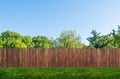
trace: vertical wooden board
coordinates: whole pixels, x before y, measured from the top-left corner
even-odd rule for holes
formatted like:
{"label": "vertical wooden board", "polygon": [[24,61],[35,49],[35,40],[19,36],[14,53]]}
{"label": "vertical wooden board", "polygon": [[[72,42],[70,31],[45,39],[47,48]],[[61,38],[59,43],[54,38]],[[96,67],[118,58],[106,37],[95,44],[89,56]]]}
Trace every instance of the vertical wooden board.
{"label": "vertical wooden board", "polygon": [[17,55],[13,56],[13,63],[14,61],[13,65],[13,67],[16,62],[16,67],[20,67],[20,50],[22,49],[18,48],[14,48],[13,50],[12,48],[13,54],[15,53]]}
{"label": "vertical wooden board", "polygon": [[111,66],[114,67],[114,49],[111,49],[112,56],[111,59],[112,59]]}
{"label": "vertical wooden board", "polygon": [[98,67],[102,66],[100,65],[101,61],[100,49],[96,49],[97,51],[97,67]]}
{"label": "vertical wooden board", "polygon": [[70,54],[69,53],[70,58],[69,61],[70,59],[70,63],[69,67],[70,67],[73,65],[73,61],[74,57],[71,55],[73,54],[71,47],[69,52]]}
{"label": "vertical wooden board", "polygon": [[94,61],[91,61],[92,57],[91,56],[91,50],[90,49],[86,49],[85,56],[86,54],[86,67],[92,67],[92,62]]}
{"label": "vertical wooden board", "polygon": [[48,49],[45,49],[44,56],[44,60],[45,62],[44,63],[45,67],[48,67]]}
{"label": "vertical wooden board", "polygon": [[64,67],[65,67],[65,63],[64,65],[65,61],[65,54],[64,56],[65,52],[65,48],[61,48],[61,64],[62,62],[61,66]]}
{"label": "vertical wooden board", "polygon": [[83,50],[82,48],[80,52],[81,60],[81,67],[83,67]]}
{"label": "vertical wooden board", "polygon": [[34,57],[34,67],[36,67],[36,49],[34,48],[33,47],[34,51],[33,53]]}
{"label": "vertical wooden board", "polygon": [[54,59],[54,49],[52,49],[52,61],[51,59],[52,63],[52,67],[54,67],[54,62],[55,64]]}
{"label": "vertical wooden board", "polygon": [[37,67],[39,67],[39,50],[40,49],[36,48],[36,54],[37,58],[36,56],[37,60],[36,59],[37,62]]}
{"label": "vertical wooden board", "polygon": [[1,63],[0,67],[3,67],[3,48],[1,48]]}
{"label": "vertical wooden board", "polygon": [[78,60],[79,56],[79,48],[76,48],[76,67],[79,67],[79,58]]}
{"label": "vertical wooden board", "polygon": [[52,47],[51,51],[52,50],[51,56],[52,54],[51,59],[51,64],[53,68],[54,66],[54,49]]}
{"label": "vertical wooden board", "polygon": [[38,49],[38,64],[40,68],[41,66],[41,52],[40,51],[42,50]]}
{"label": "vertical wooden board", "polygon": [[55,59],[54,63],[55,65],[53,66],[57,67],[57,50],[58,49],[54,48],[54,59],[55,57],[54,61]]}
{"label": "vertical wooden board", "polygon": [[47,67],[50,67],[50,55],[51,53],[49,48],[46,54],[47,56],[47,61],[46,59],[47,63]]}
{"label": "vertical wooden board", "polygon": [[85,49],[82,49],[82,53],[81,51],[82,55],[82,67],[85,67],[86,63],[85,53]]}
{"label": "vertical wooden board", "polygon": [[107,64],[106,59],[106,53],[104,48],[100,51],[102,51],[101,56],[102,63],[102,67],[106,67],[106,62]]}
{"label": "vertical wooden board", "polygon": [[114,67],[114,52],[113,51],[115,50],[111,49],[111,53],[112,57],[111,55],[112,62],[111,60],[111,66]]}
{"label": "vertical wooden board", "polygon": [[58,67],[58,55],[57,48],[55,48],[55,57],[56,63],[56,67]]}
{"label": "vertical wooden board", "polygon": [[7,51],[6,49],[8,56],[8,63],[7,67],[11,67],[12,62],[13,64],[12,59],[12,54],[13,56],[12,48],[7,48]]}
{"label": "vertical wooden board", "polygon": [[110,59],[109,57],[110,62],[109,63],[109,67],[112,67],[112,56],[113,58],[112,53],[112,49],[109,49]]}
{"label": "vertical wooden board", "polygon": [[43,66],[43,59],[44,61],[43,56],[43,50],[42,48],[40,52],[41,56],[41,61],[40,59],[41,63],[42,68]]}
{"label": "vertical wooden board", "polygon": [[[8,54],[10,54],[10,62],[9,63],[11,68],[14,62],[14,54],[11,48],[7,50],[9,51],[7,52],[12,51]],[[16,62],[16,64],[17,64],[17,63]]]}
{"label": "vertical wooden board", "polygon": [[23,51],[22,48],[20,53],[21,55],[21,67],[25,66],[24,65],[24,59],[23,55]]}
{"label": "vertical wooden board", "polygon": [[34,47],[34,67],[37,67],[36,63],[37,65],[36,61],[37,63],[36,56],[36,49]]}
{"label": "vertical wooden board", "polygon": [[116,57],[117,55],[116,62],[117,62],[116,66],[119,67],[119,49],[117,49],[117,53]]}
{"label": "vertical wooden board", "polygon": [[119,63],[118,67],[120,67],[120,49],[118,49],[118,59]]}
{"label": "vertical wooden board", "polygon": [[115,63],[114,67],[118,67],[118,51],[116,47],[115,49],[115,53],[114,51],[115,58],[114,59]]}
{"label": "vertical wooden board", "polygon": [[114,58],[114,67],[116,67],[116,62],[117,64],[116,60],[117,56],[117,51],[115,47],[113,55],[114,55],[114,56],[113,60]]}
{"label": "vertical wooden board", "polygon": [[0,47],[0,68],[2,65],[2,52]]}
{"label": "vertical wooden board", "polygon": [[21,49],[19,50],[20,54],[20,67],[23,67],[23,50]]}
{"label": "vertical wooden board", "polygon": [[67,56],[68,54],[68,49],[65,48],[64,51],[65,55],[64,53],[64,67],[67,67],[68,65],[68,60],[67,62],[68,58]]}
{"label": "vertical wooden board", "polygon": [[1,63],[0,67],[3,67],[3,57],[4,59],[3,54],[3,48],[0,49],[1,51]]}
{"label": "vertical wooden board", "polygon": [[25,64],[26,62],[25,66],[28,67],[29,67],[29,63],[28,59],[29,61],[28,57],[29,59],[28,55],[28,51],[29,50],[25,49],[25,55],[26,53],[25,58]]}
{"label": "vertical wooden board", "polygon": [[[71,58],[72,62],[72,63],[71,67],[75,67],[75,52],[76,52],[74,48],[71,48],[72,54]],[[72,59],[72,57],[73,57],[73,58]]]}
{"label": "vertical wooden board", "polygon": [[106,51],[106,67],[109,67],[109,54],[110,56],[109,52],[109,48],[104,50]]}
{"label": "vertical wooden board", "polygon": [[25,67],[29,67],[27,65],[28,62],[26,61],[28,60],[27,57],[28,59],[27,54],[27,49],[24,48],[24,55],[25,63]]}
{"label": "vertical wooden board", "polygon": [[84,67],[87,67],[87,48],[85,48],[84,51],[84,58],[85,56],[84,61]]}
{"label": "vertical wooden board", "polygon": [[42,66],[42,49],[40,49],[39,52],[40,64],[41,68]]}
{"label": "vertical wooden board", "polygon": [[73,49],[75,50],[75,54],[74,52],[75,58],[75,62],[74,60],[75,64],[75,67],[77,67],[78,58],[77,60],[78,55],[77,48]]}
{"label": "vertical wooden board", "polygon": [[33,61],[33,59],[32,54],[33,50],[34,49],[30,48],[30,53],[29,51],[30,57],[30,67],[32,67]]}
{"label": "vertical wooden board", "polygon": [[7,62],[6,58],[7,58],[6,52],[6,48],[4,48],[3,51],[3,58],[4,56],[3,61],[3,67],[7,67],[6,64],[6,60]]}
{"label": "vertical wooden board", "polygon": [[70,59],[69,58],[70,62],[69,68],[70,67],[71,67],[73,63],[73,61],[72,61],[74,57],[72,57],[72,53],[73,54],[71,49],[71,47],[69,52],[70,54],[69,53]]}
{"label": "vertical wooden board", "polygon": [[65,67],[68,67],[69,66],[69,62],[68,59],[69,61],[68,57],[69,58],[68,54],[70,53],[68,53],[69,51],[70,50],[65,48]]}
{"label": "vertical wooden board", "polygon": [[18,49],[20,48],[14,48],[13,50],[15,51],[12,53],[15,53],[15,57],[14,60],[15,58],[14,62],[16,63],[16,67],[19,67],[19,50]]}
{"label": "vertical wooden board", "polygon": [[6,56],[5,61],[5,67],[10,67],[8,66],[9,62],[9,57],[7,49],[9,48],[7,48],[4,50],[6,55],[4,56]]}
{"label": "vertical wooden board", "polygon": [[63,60],[62,53],[63,55],[62,47],[60,50],[60,66],[63,67]]}
{"label": "vertical wooden board", "polygon": [[30,54],[31,48],[29,48],[27,49],[28,57],[28,67],[30,67],[31,60],[29,59],[31,59]]}
{"label": "vertical wooden board", "polygon": [[81,49],[78,49],[78,63],[79,61],[78,66],[79,67],[81,67]]}
{"label": "vertical wooden board", "polygon": [[23,67],[26,67],[26,61],[24,60],[26,60],[25,56],[26,58],[25,49],[23,47],[22,51],[23,51],[22,55],[23,53]]}
{"label": "vertical wooden board", "polygon": [[60,56],[61,52],[60,53],[60,48],[59,48],[57,53],[58,55],[58,65],[60,68],[61,64],[61,60]]}
{"label": "vertical wooden board", "polygon": [[94,58],[95,52],[94,54],[94,49],[89,49],[90,51],[89,50],[90,56],[89,54],[90,57],[89,63],[90,61],[90,67],[94,67]]}
{"label": "vertical wooden board", "polygon": [[119,67],[119,49],[116,49],[116,67]]}
{"label": "vertical wooden board", "polygon": [[59,60],[60,64],[60,67],[64,66],[61,64],[63,64],[62,59],[62,49],[61,47],[59,51],[61,52],[59,52],[60,58],[59,56],[60,62]]}
{"label": "vertical wooden board", "polygon": [[113,54],[113,49],[111,49],[111,67],[113,67],[113,62],[114,64],[113,57],[114,57]]}
{"label": "vertical wooden board", "polygon": [[16,67],[17,62],[16,64],[15,60],[16,54],[14,51],[14,48],[11,48],[12,54],[12,62],[11,67]]}
{"label": "vertical wooden board", "polygon": [[103,55],[104,57],[103,53],[103,49],[100,49],[100,59],[101,63],[100,61],[100,67],[103,67],[103,60],[104,58]]}
{"label": "vertical wooden board", "polygon": [[32,48],[29,48],[29,67],[32,67],[31,63],[32,65],[32,55],[31,57]]}
{"label": "vertical wooden board", "polygon": [[74,52],[75,58],[75,62],[74,60],[75,64],[75,67],[77,67],[78,61],[78,57],[77,59],[78,55],[78,49],[77,51],[78,48],[73,49],[76,51]]}
{"label": "vertical wooden board", "polygon": [[27,60],[28,58],[27,63],[28,61],[27,66],[30,67],[30,59],[29,61],[30,57],[29,51],[30,52],[29,48],[27,48]]}
{"label": "vertical wooden board", "polygon": [[57,49],[57,51],[58,63],[57,61],[59,68],[61,63],[60,60],[60,49]]}
{"label": "vertical wooden board", "polygon": [[33,52],[34,54],[34,50],[35,49],[31,48],[31,53],[30,51],[31,57],[30,55],[31,59],[31,67],[34,67],[34,57]]}
{"label": "vertical wooden board", "polygon": [[[75,55],[74,55],[75,54],[75,51],[74,48],[71,48],[71,51],[72,51],[72,57],[71,56],[72,64],[71,67],[75,67]],[[73,58],[72,58],[73,57]]]}
{"label": "vertical wooden board", "polygon": [[33,47],[32,49],[31,55],[32,57],[32,67],[35,67],[35,62],[34,64],[35,60],[35,56],[34,58],[35,52],[34,54],[35,51]]}
{"label": "vertical wooden board", "polygon": [[63,53],[63,67],[66,67],[66,57],[67,51],[66,53],[66,48],[62,49],[64,50]]}
{"label": "vertical wooden board", "polygon": [[32,54],[33,50],[34,49],[30,48],[30,53],[29,51],[30,57],[30,67],[32,67],[33,62],[32,64],[33,60]]}
{"label": "vertical wooden board", "polygon": [[96,59],[97,53],[95,48],[94,47],[92,52],[93,60],[93,67],[96,67],[97,66],[96,61]]}
{"label": "vertical wooden board", "polygon": [[66,63],[65,58],[66,60],[66,55],[65,48],[62,48],[62,59],[63,65],[61,66],[65,67]]}

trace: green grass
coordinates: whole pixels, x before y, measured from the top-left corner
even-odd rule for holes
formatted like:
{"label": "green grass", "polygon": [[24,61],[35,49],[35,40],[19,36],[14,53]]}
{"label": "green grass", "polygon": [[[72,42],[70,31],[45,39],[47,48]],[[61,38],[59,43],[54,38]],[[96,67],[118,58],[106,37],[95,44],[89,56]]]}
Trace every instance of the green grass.
{"label": "green grass", "polygon": [[120,79],[120,68],[0,68],[0,79]]}

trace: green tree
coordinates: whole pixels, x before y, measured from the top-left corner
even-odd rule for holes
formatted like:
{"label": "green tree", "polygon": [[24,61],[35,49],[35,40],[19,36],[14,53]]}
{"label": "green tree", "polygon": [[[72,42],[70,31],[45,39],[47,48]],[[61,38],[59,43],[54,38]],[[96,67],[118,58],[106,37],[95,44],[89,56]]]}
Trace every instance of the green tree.
{"label": "green tree", "polygon": [[54,42],[54,47],[61,48],[82,48],[85,46],[81,43],[81,39],[79,35],[77,35],[75,31],[68,30],[66,31],[62,31],[60,35]]}
{"label": "green tree", "polygon": [[0,48],[3,48],[4,40],[3,42],[1,35],[0,37]]}
{"label": "green tree", "polygon": [[3,43],[3,47],[6,48],[26,48],[27,47],[22,41],[22,37],[19,33],[11,31],[6,31],[2,33],[1,32],[1,36]]}
{"label": "green tree", "polygon": [[52,46],[52,41],[47,38],[48,37],[42,36],[36,36],[38,37],[34,37],[32,38],[34,45],[35,43],[34,47],[37,48],[51,48]]}
{"label": "green tree", "polygon": [[10,38],[5,38],[4,41],[5,41],[3,45],[4,48],[26,48],[27,47],[20,39]]}
{"label": "green tree", "polygon": [[34,42],[33,42],[31,37],[29,36],[23,36],[22,39],[23,37],[22,41],[27,47],[28,48],[33,48],[34,46]]}
{"label": "green tree", "polygon": [[111,33],[112,39],[113,37],[112,43],[113,41],[112,46],[115,48],[120,48],[120,26],[118,24],[118,29],[116,30],[113,29]]}
{"label": "green tree", "polygon": [[22,39],[22,37],[19,33],[7,30],[8,31],[6,31],[2,33],[1,32],[1,37],[4,38],[13,38],[18,39]]}
{"label": "green tree", "polygon": [[86,39],[90,42],[88,43],[90,43],[88,47],[91,48],[105,48],[112,47],[113,39],[109,34],[105,35],[100,35],[100,33],[97,33],[96,30],[93,30],[91,33],[92,35],[93,36]]}

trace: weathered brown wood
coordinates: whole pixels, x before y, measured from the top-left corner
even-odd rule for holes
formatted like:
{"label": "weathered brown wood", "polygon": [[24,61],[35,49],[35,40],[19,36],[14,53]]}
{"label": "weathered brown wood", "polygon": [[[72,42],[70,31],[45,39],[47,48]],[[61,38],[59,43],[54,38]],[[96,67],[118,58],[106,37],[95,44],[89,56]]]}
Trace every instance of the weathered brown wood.
{"label": "weathered brown wood", "polygon": [[91,49],[85,48],[86,49],[72,48],[59,48],[45,49],[31,48],[25,49],[13,48],[1,48],[0,51],[0,67],[120,67],[120,49],[112,48],[95,49]]}

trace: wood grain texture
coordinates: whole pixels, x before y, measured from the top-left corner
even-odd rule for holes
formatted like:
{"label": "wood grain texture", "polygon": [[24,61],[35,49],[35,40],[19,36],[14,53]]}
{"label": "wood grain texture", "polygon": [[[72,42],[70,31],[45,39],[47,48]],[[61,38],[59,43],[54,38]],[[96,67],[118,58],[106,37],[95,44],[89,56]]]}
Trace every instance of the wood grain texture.
{"label": "wood grain texture", "polygon": [[0,67],[120,67],[120,49],[112,48],[113,49],[108,48],[104,49],[90,49],[86,48],[82,49],[76,48],[57,48],[45,49],[31,48],[25,49],[13,48],[4,48],[0,49]]}

